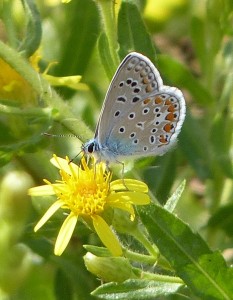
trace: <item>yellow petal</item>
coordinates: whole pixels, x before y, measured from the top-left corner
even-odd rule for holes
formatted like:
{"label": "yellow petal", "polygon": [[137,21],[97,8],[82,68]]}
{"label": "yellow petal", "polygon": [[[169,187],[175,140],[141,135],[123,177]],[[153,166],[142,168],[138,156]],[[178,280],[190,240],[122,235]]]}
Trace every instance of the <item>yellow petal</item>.
{"label": "yellow petal", "polygon": [[39,221],[34,228],[34,230],[35,232],[42,227],[53,214],[63,205],[64,205],[64,202],[62,200],[58,200],[54,203],[53,203],[43,216]]}
{"label": "yellow petal", "polygon": [[60,230],[56,241],[54,250],[54,254],[60,256],[63,252],[67,246],[70,240],[77,222],[78,218],[77,216],[72,213],[70,213],[63,223],[63,224]]}
{"label": "yellow petal", "polygon": [[71,175],[72,175],[71,172],[68,161],[62,158],[58,157],[55,154],[51,160],[50,158],[50,162],[56,167],[61,170],[63,170],[67,173]]}
{"label": "yellow petal", "polygon": [[50,185],[41,185],[43,186],[34,187],[29,189],[28,191],[28,195],[33,196],[43,196],[54,195],[55,193],[52,186]]}
{"label": "yellow petal", "polygon": [[148,186],[143,182],[138,180],[130,179],[120,179],[113,181],[110,185],[111,191],[126,190],[126,188],[131,191],[146,193],[148,192]]}
{"label": "yellow petal", "polygon": [[120,192],[116,193],[111,193],[108,197],[108,204],[111,205],[115,202],[119,202],[126,203],[128,202],[137,205],[145,205],[150,203],[150,199],[148,195],[143,193],[135,192]]}
{"label": "yellow petal", "polygon": [[117,238],[112,231],[109,226],[105,221],[103,218],[98,215],[93,215],[95,216],[92,216],[93,221],[93,225],[99,237],[103,243],[110,251],[114,256],[120,256],[122,255],[122,251],[121,246]]}

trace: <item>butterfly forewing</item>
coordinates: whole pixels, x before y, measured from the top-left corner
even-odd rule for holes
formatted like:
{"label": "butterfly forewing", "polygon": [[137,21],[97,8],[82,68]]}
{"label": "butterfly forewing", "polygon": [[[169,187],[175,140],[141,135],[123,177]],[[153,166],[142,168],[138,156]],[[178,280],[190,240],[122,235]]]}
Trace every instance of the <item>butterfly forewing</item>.
{"label": "butterfly forewing", "polygon": [[96,136],[100,144],[104,145],[106,141],[110,136],[113,129],[116,125],[116,123],[123,119],[127,111],[129,111],[131,107],[137,106],[140,101],[154,92],[159,90],[163,83],[158,71],[150,61],[148,58],[138,53],[133,52],[126,56],[126,57],[120,65],[116,72],[110,85],[104,102],[96,132]]}

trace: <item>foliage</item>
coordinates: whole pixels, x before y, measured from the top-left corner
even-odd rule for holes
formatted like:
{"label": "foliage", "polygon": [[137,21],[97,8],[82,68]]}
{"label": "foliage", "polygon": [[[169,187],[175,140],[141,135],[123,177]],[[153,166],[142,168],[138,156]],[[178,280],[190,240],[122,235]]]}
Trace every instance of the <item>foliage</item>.
{"label": "foliage", "polygon": [[[0,10],[0,162],[1,168],[0,217],[0,295],[1,299],[182,299],[233,299],[233,272],[231,266],[233,259],[233,242],[232,238],[233,218],[233,172],[232,163],[233,141],[232,137],[233,77],[233,4],[231,0],[182,1],[124,0],[120,1],[104,0],[83,0],[61,1],[3,0]],[[79,223],[68,247],[62,256],[57,257],[53,255],[54,238],[57,234],[62,216],[58,214],[38,233],[33,233],[33,227],[54,200],[49,196],[38,201],[34,199],[32,208],[26,191],[34,185],[41,185],[43,177],[52,182],[57,179],[57,174],[50,166],[49,160],[53,153],[63,156],[75,157],[80,150],[81,145],[92,136],[108,85],[119,63],[129,51],[137,51],[149,57],[159,70],[166,84],[176,86],[184,92],[187,105],[187,114],[176,148],[161,157],[144,158],[124,163],[125,178],[136,178],[144,181],[150,187],[151,205],[138,208],[136,218],[133,222],[116,210],[113,217],[109,216],[123,246],[123,257],[112,257],[108,250],[102,247],[97,235],[84,225],[85,221]],[[61,138],[49,138],[41,133],[68,135]],[[121,178],[123,170],[115,168],[115,176]],[[102,286],[96,276],[104,280]]]}

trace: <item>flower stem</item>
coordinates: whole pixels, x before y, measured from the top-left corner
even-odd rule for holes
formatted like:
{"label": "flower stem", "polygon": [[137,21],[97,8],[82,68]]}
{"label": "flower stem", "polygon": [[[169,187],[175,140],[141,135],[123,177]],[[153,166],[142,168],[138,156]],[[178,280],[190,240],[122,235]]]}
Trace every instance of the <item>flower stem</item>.
{"label": "flower stem", "polygon": [[140,278],[143,279],[147,279],[162,282],[168,282],[173,283],[184,284],[183,280],[181,278],[174,276],[162,275],[154,273],[146,272],[141,271],[141,269],[135,268],[133,268],[134,272],[138,275],[140,274]]}

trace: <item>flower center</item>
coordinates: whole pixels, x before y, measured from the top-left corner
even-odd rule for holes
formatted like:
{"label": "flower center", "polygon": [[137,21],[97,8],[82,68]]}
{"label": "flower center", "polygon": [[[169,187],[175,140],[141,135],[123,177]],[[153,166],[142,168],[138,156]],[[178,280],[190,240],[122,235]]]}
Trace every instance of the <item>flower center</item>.
{"label": "flower center", "polygon": [[95,176],[90,176],[90,178],[80,176],[78,179],[66,174],[67,175],[63,176],[64,190],[59,192],[59,194],[56,192],[60,199],[64,200],[64,206],[72,211],[75,215],[92,216],[90,215],[100,214],[104,209],[109,191],[109,183],[107,179],[103,176],[99,178],[95,178]]}

